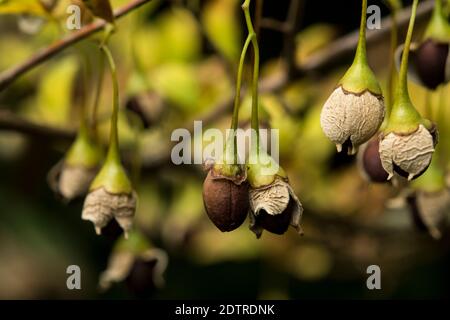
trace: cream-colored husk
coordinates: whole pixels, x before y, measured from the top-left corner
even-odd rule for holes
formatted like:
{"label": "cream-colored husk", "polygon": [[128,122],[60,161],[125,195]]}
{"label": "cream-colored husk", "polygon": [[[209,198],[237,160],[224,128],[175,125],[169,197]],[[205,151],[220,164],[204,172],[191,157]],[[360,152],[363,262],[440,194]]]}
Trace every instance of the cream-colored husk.
{"label": "cream-colored husk", "polygon": [[299,233],[303,233],[300,224],[303,211],[303,208],[299,200],[295,194],[289,183],[280,178],[277,177],[271,185],[256,189],[250,188],[249,192],[250,208],[250,212],[249,216],[250,220],[250,229],[259,237],[262,232],[262,228],[257,225],[256,218],[262,210],[271,215],[275,215],[282,214],[287,208],[290,201],[294,201],[295,207],[294,211],[292,213],[290,225],[294,227]]}
{"label": "cream-colored husk", "polygon": [[368,91],[366,91],[360,95],[345,92],[341,87],[337,87],[326,102],[323,107],[321,115],[321,126],[326,136],[336,145],[338,152],[342,151],[342,146],[349,138],[353,147],[350,153],[355,154],[358,146],[369,140],[378,130],[384,118],[385,110],[383,98],[375,95]]}
{"label": "cream-colored husk", "polygon": [[419,125],[418,130],[408,135],[398,135],[394,133],[390,133],[380,141],[380,156],[383,167],[389,175],[388,180],[394,176],[394,164],[404,171],[408,173],[408,180],[412,180],[417,175],[425,170],[430,165],[434,151],[434,145],[433,138],[429,131],[422,125]]}
{"label": "cream-colored husk", "polygon": [[127,194],[113,194],[108,192],[103,188],[99,188],[89,193],[86,198],[85,201],[82,214],[82,219],[93,222],[96,230],[97,234],[101,234],[101,229],[106,226],[111,219],[115,218],[117,222],[124,231],[126,237],[128,231],[131,229],[136,208],[137,197],[135,193]]}
{"label": "cream-colored husk", "polygon": [[59,191],[64,198],[70,200],[78,196],[85,194],[88,190],[91,183],[95,176],[96,172],[95,170],[86,168],[81,166],[63,166],[63,168],[59,180]]}

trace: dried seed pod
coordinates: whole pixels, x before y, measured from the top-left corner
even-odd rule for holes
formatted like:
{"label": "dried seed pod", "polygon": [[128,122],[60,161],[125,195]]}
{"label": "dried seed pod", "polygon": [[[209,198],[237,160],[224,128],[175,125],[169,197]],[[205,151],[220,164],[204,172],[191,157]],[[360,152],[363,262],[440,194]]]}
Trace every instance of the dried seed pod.
{"label": "dried seed pod", "polygon": [[110,220],[114,218],[122,229],[124,230],[125,236],[130,229],[131,229],[136,208],[137,197],[134,191],[130,194],[124,193],[110,193],[104,188],[100,188],[90,192],[85,199],[82,215],[82,219],[90,221],[94,223],[97,234],[101,234],[102,228],[106,227]]}
{"label": "dried seed pod", "polygon": [[250,200],[250,228],[259,239],[264,229],[272,233],[281,235],[285,233],[291,224],[301,235],[302,231],[300,224],[303,211],[303,207],[286,179],[277,176],[271,184],[258,188],[250,188],[249,194]]}
{"label": "dried seed pod", "polygon": [[208,173],[203,185],[203,199],[206,212],[211,221],[215,224],[217,228],[223,232],[227,232],[235,230],[245,221],[249,207],[248,192],[248,184],[246,180],[245,170],[239,170],[235,175],[224,174],[223,167],[214,165]]}
{"label": "dried seed pod", "polygon": [[332,142],[336,144],[338,152],[342,151],[342,146],[347,142],[351,142],[351,146],[348,150],[349,154],[355,154],[357,150],[358,146],[369,140],[378,130],[384,118],[385,110],[384,104],[382,96],[373,93],[367,90],[361,93],[355,93],[345,90],[342,85],[333,92],[324,105],[321,115],[321,125],[325,134]]}
{"label": "dried seed pod", "polygon": [[69,201],[75,198],[83,195],[87,193],[90,185],[94,178],[103,155],[102,149],[91,139],[85,127],[82,125],[76,139],[68,151],[63,160],[57,163],[50,171],[47,178],[49,185],[56,194],[61,195],[64,200]]}
{"label": "dried seed pod", "polygon": [[387,182],[388,177],[388,173],[384,169],[382,165],[379,150],[379,138],[380,137],[376,136],[360,148],[357,159],[358,167],[363,177],[368,181],[374,183],[383,183]]}
{"label": "dried seed pod", "polygon": [[109,259],[107,269],[100,275],[99,284],[100,289],[107,290],[115,283],[126,282],[127,288],[137,296],[141,296],[157,288],[161,288],[164,284],[164,280],[163,275],[167,267],[168,261],[168,257],[166,252],[160,249],[153,247],[142,235],[132,232],[128,240],[119,239],[115,246]]}
{"label": "dried seed pod", "polygon": [[358,45],[353,63],[339,83],[339,87],[335,89],[323,107],[321,115],[321,126],[326,136],[336,145],[338,152],[341,152],[344,145],[349,145],[348,154],[356,154],[358,146],[368,141],[379,129],[383,121],[385,113],[385,108],[381,89],[377,80],[373,72],[368,65],[366,51],[366,41],[367,1],[363,1],[359,40]]}
{"label": "dried seed pod", "polygon": [[435,239],[440,239],[447,227],[448,221],[448,212],[450,209],[450,194],[448,189],[444,189],[437,192],[428,192],[419,190],[412,196],[407,199],[412,213],[413,220],[418,228],[427,232]]}
{"label": "dried seed pod", "polygon": [[92,181],[95,177],[97,170],[96,168],[87,168],[80,166],[76,166],[64,165],[60,174],[59,181],[59,192],[65,199],[70,200],[75,198],[86,193]]}
{"label": "dried seed pod", "polygon": [[392,132],[381,138],[379,149],[382,165],[383,167],[389,175],[388,180],[392,178],[395,172],[402,176],[406,176],[410,180],[422,174],[427,169],[431,162],[435,145],[431,134],[422,124],[419,125],[417,130],[409,134],[399,134]]}

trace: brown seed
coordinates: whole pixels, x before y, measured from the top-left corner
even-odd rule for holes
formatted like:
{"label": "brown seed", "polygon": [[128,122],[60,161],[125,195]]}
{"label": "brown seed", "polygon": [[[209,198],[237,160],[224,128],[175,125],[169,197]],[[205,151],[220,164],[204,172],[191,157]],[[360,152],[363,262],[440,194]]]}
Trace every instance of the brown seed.
{"label": "brown seed", "polygon": [[418,76],[424,85],[429,88],[434,90],[441,84],[446,83],[446,68],[449,51],[449,44],[437,42],[431,39],[428,39],[419,46],[414,56],[415,57],[414,61]]}
{"label": "brown seed", "polygon": [[358,159],[362,168],[364,175],[370,182],[379,183],[383,183],[387,182],[388,174],[384,169],[382,165],[379,150],[379,139],[380,138],[376,137],[368,142],[361,151],[361,155]]}
{"label": "brown seed", "polygon": [[211,221],[215,224],[217,228],[223,232],[227,232],[232,231],[242,225],[246,218],[249,208],[248,187],[248,183],[245,181],[240,184],[238,184],[224,177],[215,177],[212,175],[212,171],[209,171],[203,185],[203,199],[206,212]]}

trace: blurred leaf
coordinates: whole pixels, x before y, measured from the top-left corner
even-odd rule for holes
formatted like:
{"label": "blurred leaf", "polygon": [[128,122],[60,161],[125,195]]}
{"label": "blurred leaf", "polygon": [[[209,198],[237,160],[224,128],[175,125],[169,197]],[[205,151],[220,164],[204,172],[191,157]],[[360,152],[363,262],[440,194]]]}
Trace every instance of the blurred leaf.
{"label": "blurred leaf", "polygon": [[6,1],[0,2],[0,14],[22,14],[42,16],[46,16],[47,12],[39,0],[8,0]]}
{"label": "blurred leaf", "polygon": [[239,59],[241,48],[241,37],[240,22],[237,10],[239,7],[239,1],[235,0],[215,0],[207,2],[202,12],[201,20],[205,30],[206,34],[210,40],[226,58],[235,63]]}
{"label": "blurred leaf", "polygon": [[200,92],[199,83],[194,67],[181,63],[171,63],[163,65],[158,68],[149,76],[149,80],[156,91],[162,96],[168,98],[168,100],[174,103],[186,113],[190,113],[198,110],[198,100]]}
{"label": "blurred leaf", "polygon": [[39,83],[36,101],[37,105],[30,106],[31,110],[28,110],[35,119],[43,122],[60,126],[66,125],[69,117],[72,101],[73,86],[78,66],[78,59],[72,56],[69,56],[55,62],[47,67],[46,72],[42,75]]}
{"label": "blurred leaf", "polygon": [[299,65],[306,62],[309,56],[328,45],[337,35],[337,30],[335,26],[327,24],[316,24],[306,28],[296,36],[296,60]]}

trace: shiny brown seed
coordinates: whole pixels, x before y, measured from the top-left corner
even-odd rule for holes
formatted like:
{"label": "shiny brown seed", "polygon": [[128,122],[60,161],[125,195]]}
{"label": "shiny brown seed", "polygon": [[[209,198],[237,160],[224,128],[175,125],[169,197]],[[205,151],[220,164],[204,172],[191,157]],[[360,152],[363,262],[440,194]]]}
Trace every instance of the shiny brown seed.
{"label": "shiny brown seed", "polygon": [[388,174],[384,169],[382,165],[379,150],[379,138],[375,137],[366,144],[361,151],[361,155],[358,159],[364,175],[370,182],[379,183],[383,183],[387,182]]}
{"label": "shiny brown seed", "polygon": [[446,67],[449,54],[449,43],[442,43],[429,39],[428,39],[419,46],[414,56],[414,61],[418,76],[424,85],[429,88],[434,90],[441,84],[446,83]]}
{"label": "shiny brown seed", "polygon": [[204,204],[207,214],[211,221],[215,224],[217,228],[223,232],[227,232],[232,231],[242,225],[246,218],[249,208],[248,187],[248,183],[245,181],[240,184],[237,184],[231,180],[223,177],[214,177],[211,169],[208,174],[203,185],[203,198]]}

